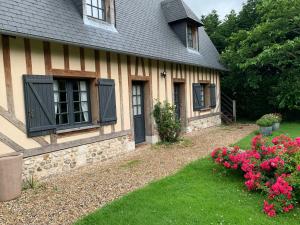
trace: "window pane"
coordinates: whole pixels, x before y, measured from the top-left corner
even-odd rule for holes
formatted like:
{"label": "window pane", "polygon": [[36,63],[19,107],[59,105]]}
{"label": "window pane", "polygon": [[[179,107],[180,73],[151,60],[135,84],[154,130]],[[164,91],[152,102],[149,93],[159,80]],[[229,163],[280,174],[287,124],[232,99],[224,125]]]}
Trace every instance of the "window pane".
{"label": "window pane", "polygon": [[82,102],[81,105],[81,111],[86,112],[84,111],[88,111],[88,103],[86,102]]}
{"label": "window pane", "polygon": [[80,94],[81,98],[80,100],[83,101],[87,101],[87,92],[83,92]]}
{"label": "window pane", "polygon": [[141,106],[138,106],[138,115],[141,115]]}
{"label": "window pane", "polygon": [[139,105],[141,105],[141,97],[140,97],[136,100],[138,100],[137,103]]}
{"label": "window pane", "polygon": [[141,86],[137,86],[137,95],[140,95],[141,94],[140,87]]}
{"label": "window pane", "polygon": [[80,108],[80,103],[74,103],[74,112],[78,112],[81,111]]}
{"label": "window pane", "polygon": [[136,95],[136,86],[133,86],[133,95]]}
{"label": "window pane", "polygon": [[55,103],[59,102],[59,93],[55,92],[54,95],[54,101]]}
{"label": "window pane", "polygon": [[59,101],[62,102],[66,102],[67,100],[67,93],[65,92],[60,92],[59,95]]}
{"label": "window pane", "polygon": [[87,8],[87,14],[88,16],[92,16],[92,7],[90,6],[86,6]]}
{"label": "window pane", "polygon": [[103,20],[104,19],[103,14],[103,10],[101,9],[98,10],[99,15],[99,19]]}
{"label": "window pane", "polygon": [[78,91],[79,89],[79,82],[73,82],[73,91]]}
{"label": "window pane", "polygon": [[138,97],[134,96],[133,97],[133,105],[137,105],[137,99],[136,98]]}
{"label": "window pane", "polygon": [[87,0],[86,2],[87,4],[91,4],[91,0]]}
{"label": "window pane", "polygon": [[98,0],[92,0],[92,5],[96,7],[98,6]]}
{"label": "window pane", "polygon": [[53,85],[53,89],[54,91],[58,91],[58,81],[56,80],[54,80]]}
{"label": "window pane", "polygon": [[88,112],[84,112],[83,115],[83,122],[88,122],[89,120],[89,116]]}
{"label": "window pane", "polygon": [[134,115],[137,115],[137,106],[135,106],[133,107],[134,111]]}
{"label": "window pane", "polygon": [[104,0],[100,0],[98,1],[99,5],[99,8],[103,9],[104,7]]}
{"label": "window pane", "polygon": [[58,112],[58,103],[54,103],[55,110],[55,114],[59,113]]}
{"label": "window pane", "polygon": [[62,91],[66,90],[66,82],[63,80],[59,80],[58,82],[59,90]]}
{"label": "window pane", "polygon": [[80,101],[79,94],[79,92],[74,92],[73,95],[73,101]]}
{"label": "window pane", "polygon": [[86,91],[87,89],[87,83],[84,81],[80,81],[80,91]]}
{"label": "window pane", "polygon": [[97,8],[94,8],[93,6],[93,17],[99,18],[98,17],[98,12]]}
{"label": "window pane", "polygon": [[67,107],[67,103],[61,103],[59,109],[59,113],[64,113],[68,112]]}
{"label": "window pane", "polygon": [[64,115],[59,115],[59,119],[58,120],[59,124],[68,124],[68,115],[66,114],[62,114]]}
{"label": "window pane", "polygon": [[74,119],[75,121],[75,123],[77,123],[81,122],[81,113],[75,113]]}

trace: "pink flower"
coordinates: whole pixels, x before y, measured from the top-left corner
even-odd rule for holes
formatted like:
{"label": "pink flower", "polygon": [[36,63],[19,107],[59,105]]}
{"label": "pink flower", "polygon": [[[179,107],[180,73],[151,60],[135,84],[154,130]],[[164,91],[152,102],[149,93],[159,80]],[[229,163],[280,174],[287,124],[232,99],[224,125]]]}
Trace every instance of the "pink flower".
{"label": "pink flower", "polygon": [[291,199],[292,197],[292,193],[293,189],[292,186],[290,186],[288,182],[283,179],[287,176],[284,174],[277,178],[276,183],[272,185],[270,189],[270,193],[269,197],[272,199],[277,196],[282,195],[286,197],[287,199]]}
{"label": "pink flower", "polygon": [[300,147],[300,137],[296,138],[295,140]]}
{"label": "pink flower", "polygon": [[238,168],[238,164],[234,164],[232,167],[232,169],[233,169],[237,170]]}
{"label": "pink flower", "polygon": [[286,212],[288,212],[294,208],[295,207],[291,204],[285,207],[283,207],[283,211]]}
{"label": "pink flower", "polygon": [[296,171],[300,171],[300,165],[298,165],[296,169],[298,170]]}
{"label": "pink flower", "polygon": [[223,164],[226,168],[231,168],[230,162],[229,164],[226,160]]}
{"label": "pink flower", "polygon": [[263,161],[260,165],[261,168],[266,171],[271,171],[273,169],[277,169],[279,167],[283,167],[284,165],[284,161],[278,156],[274,158],[272,158],[268,160]]}
{"label": "pink flower", "polygon": [[265,213],[270,217],[272,217],[276,216],[276,212],[274,208],[274,204],[270,204],[266,201],[264,201],[264,208],[263,208]]}

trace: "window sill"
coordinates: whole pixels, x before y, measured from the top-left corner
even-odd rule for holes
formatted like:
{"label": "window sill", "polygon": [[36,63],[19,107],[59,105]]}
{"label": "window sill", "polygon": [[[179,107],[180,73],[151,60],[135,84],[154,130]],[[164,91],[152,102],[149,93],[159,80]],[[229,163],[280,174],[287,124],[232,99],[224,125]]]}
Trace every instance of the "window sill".
{"label": "window sill", "polygon": [[100,126],[98,125],[86,125],[86,126],[71,128],[59,130],[56,131],[56,134],[62,134],[74,132],[83,131],[93,129],[100,128]]}
{"label": "window sill", "polygon": [[211,107],[206,107],[201,109],[195,110],[193,111],[203,112],[208,111],[212,109]]}
{"label": "window sill", "polygon": [[199,50],[193,48],[187,47],[188,52],[200,55],[200,54]]}
{"label": "window sill", "polygon": [[83,20],[85,25],[91,26],[105,30],[110,32],[117,33],[118,33],[117,29],[116,29],[115,25],[107,21],[98,19],[84,15]]}

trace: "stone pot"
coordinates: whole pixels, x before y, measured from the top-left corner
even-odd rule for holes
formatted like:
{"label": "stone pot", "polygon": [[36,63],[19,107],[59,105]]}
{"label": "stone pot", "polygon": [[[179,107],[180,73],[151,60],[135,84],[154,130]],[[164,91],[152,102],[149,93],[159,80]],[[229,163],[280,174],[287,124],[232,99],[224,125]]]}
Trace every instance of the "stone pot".
{"label": "stone pot", "polygon": [[276,123],[274,123],[272,127],[273,131],[279,130],[280,126],[280,123],[278,122]]}
{"label": "stone pot", "polygon": [[0,202],[9,201],[19,197],[21,195],[22,181],[22,173],[23,155],[19,153],[11,153],[9,154],[1,155],[0,158]]}
{"label": "stone pot", "polygon": [[263,136],[268,136],[272,135],[272,133],[273,127],[271,126],[267,127],[260,127],[260,131]]}

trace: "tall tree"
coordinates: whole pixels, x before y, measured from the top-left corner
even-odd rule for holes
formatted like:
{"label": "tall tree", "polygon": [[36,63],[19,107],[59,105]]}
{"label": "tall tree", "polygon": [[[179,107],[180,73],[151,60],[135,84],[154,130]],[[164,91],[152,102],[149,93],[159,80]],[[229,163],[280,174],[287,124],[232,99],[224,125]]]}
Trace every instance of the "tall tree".
{"label": "tall tree", "polygon": [[[261,113],[267,112],[275,109],[284,111],[293,110],[300,110],[300,35],[300,19],[299,15],[300,9],[300,0],[260,0],[256,6],[256,10],[259,20],[248,30],[240,30],[232,35],[228,40],[228,44],[222,56],[223,60],[231,71],[224,79],[224,85],[227,92],[233,92],[238,93],[237,98],[242,102],[246,103],[241,108],[242,113],[247,116],[257,116]],[[256,103],[255,107],[250,103]],[[231,80],[230,84],[226,81]]]}

